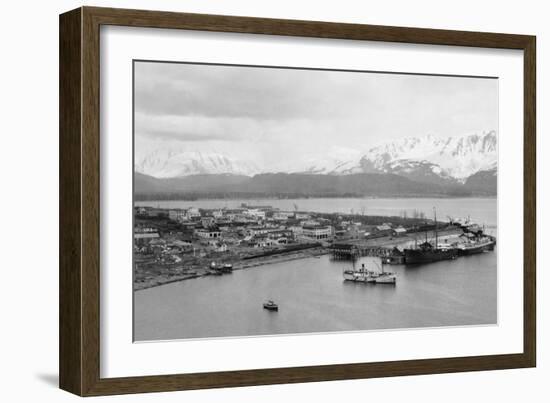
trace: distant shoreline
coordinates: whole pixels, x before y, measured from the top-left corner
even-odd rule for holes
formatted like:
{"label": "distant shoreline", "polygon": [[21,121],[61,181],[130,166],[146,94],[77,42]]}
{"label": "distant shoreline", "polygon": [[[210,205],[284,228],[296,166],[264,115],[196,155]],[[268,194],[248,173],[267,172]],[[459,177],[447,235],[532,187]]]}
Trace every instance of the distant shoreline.
{"label": "distant shoreline", "polygon": [[388,173],[360,173],[344,175],[283,173],[256,175],[252,177],[235,175],[213,174],[192,175],[168,178],[158,178],[134,172],[134,197],[138,199],[188,199],[211,198],[219,199],[236,198],[256,198],[260,197],[275,198],[302,198],[321,197],[325,198],[346,197],[424,197],[428,194],[432,197],[458,197],[493,196],[497,194],[496,178],[494,174],[468,177],[464,183],[452,180],[413,179],[406,176]]}
{"label": "distant shoreline", "polygon": [[176,198],[140,198],[139,195],[134,195],[133,202],[155,202],[178,201],[186,202],[201,201],[209,201],[224,200],[228,201],[253,200],[297,200],[320,199],[356,199],[369,200],[392,199],[497,199],[499,195],[461,195],[457,196],[441,195],[424,195],[410,195],[388,196],[316,196],[290,197],[286,198],[269,196],[263,196],[259,195],[255,197],[246,196],[240,197],[210,197],[188,198],[174,197]]}

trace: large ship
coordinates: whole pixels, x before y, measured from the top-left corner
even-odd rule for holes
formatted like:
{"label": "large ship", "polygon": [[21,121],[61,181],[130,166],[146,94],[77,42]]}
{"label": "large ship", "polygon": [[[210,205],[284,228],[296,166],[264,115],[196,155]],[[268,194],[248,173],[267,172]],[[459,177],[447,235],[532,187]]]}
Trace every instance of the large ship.
{"label": "large ship", "polygon": [[457,244],[458,254],[462,256],[476,254],[494,250],[494,247],[496,243],[496,239],[494,237],[487,235],[479,236],[475,236],[472,234],[464,234],[470,236],[465,236],[466,240]]}
{"label": "large ship", "polygon": [[414,248],[408,249],[404,249],[404,259],[406,265],[429,263],[439,261],[456,259],[458,256],[458,249],[454,246],[445,244],[445,245],[438,243],[438,229],[436,212],[434,207],[435,237],[435,243],[433,244],[426,239],[426,241]]}
{"label": "large ship", "polygon": [[450,260],[458,258],[458,249],[454,247],[442,247],[441,245],[435,246],[429,242],[425,242],[413,249],[404,249],[405,264],[414,264],[429,263],[444,260]]}

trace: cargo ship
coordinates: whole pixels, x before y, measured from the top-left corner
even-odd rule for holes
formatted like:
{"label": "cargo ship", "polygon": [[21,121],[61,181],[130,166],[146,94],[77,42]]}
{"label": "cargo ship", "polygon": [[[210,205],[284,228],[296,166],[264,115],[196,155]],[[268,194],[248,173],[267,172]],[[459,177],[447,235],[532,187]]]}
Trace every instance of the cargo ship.
{"label": "cargo ship", "polygon": [[496,243],[496,239],[491,236],[485,235],[483,236],[465,236],[466,240],[458,244],[457,243],[458,254],[461,256],[476,254],[494,250],[494,247]]}
{"label": "cargo ship", "polygon": [[444,260],[452,260],[458,258],[458,248],[452,247],[441,247],[439,244],[437,247],[428,242],[424,242],[414,249],[404,249],[404,257],[406,265],[414,264],[429,263]]}
{"label": "cargo ship", "polygon": [[428,242],[426,232],[426,241],[414,248],[410,249],[404,249],[404,256],[405,264],[409,265],[435,262],[445,260],[452,260],[458,258],[458,248],[450,245],[442,245],[438,243],[438,229],[436,212],[434,207],[435,237],[435,244]]}

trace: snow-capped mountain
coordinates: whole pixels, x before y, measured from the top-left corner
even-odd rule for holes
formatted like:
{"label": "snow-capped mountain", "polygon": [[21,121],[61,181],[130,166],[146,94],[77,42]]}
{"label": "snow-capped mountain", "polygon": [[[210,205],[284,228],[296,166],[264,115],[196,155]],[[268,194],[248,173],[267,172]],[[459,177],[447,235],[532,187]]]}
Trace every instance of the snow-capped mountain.
{"label": "snow-capped mountain", "polygon": [[341,153],[336,156],[332,155],[316,159],[307,157],[300,167],[293,167],[278,170],[283,172],[341,175],[356,173],[392,173],[422,182],[441,183],[465,183],[467,178],[479,172],[496,172],[497,162],[497,135],[495,131],[490,131],[479,134],[442,138],[429,135],[422,137],[409,137],[378,145],[358,154],[351,152],[347,157]]}
{"label": "snow-capped mountain", "polygon": [[204,174],[218,174],[253,175],[260,170],[253,163],[245,161],[239,161],[222,154],[215,152],[204,152],[170,148],[158,148],[135,162],[135,170],[140,173],[159,178],[168,178]]}
{"label": "snow-capped mountain", "polygon": [[281,172],[305,173],[314,174],[343,175],[362,172],[361,168],[358,164],[358,160],[354,159],[347,160],[338,158],[327,157],[322,159],[310,159],[303,164],[303,168],[299,169],[281,170]]}
{"label": "snow-capped mountain", "polygon": [[237,160],[221,153],[211,151],[205,152],[173,147],[160,147],[136,160],[135,171],[159,178],[168,178],[204,174],[227,174],[251,176],[263,173],[298,173],[336,175],[344,175],[362,173],[390,173],[400,175],[416,181],[443,184],[464,183],[473,175],[480,173],[488,173],[477,177],[486,179],[496,174],[497,160],[497,135],[495,131],[453,137],[437,137],[429,135],[422,137],[408,137],[385,143],[366,149],[349,149],[339,148],[322,156],[304,156],[300,161],[287,161],[283,159],[279,167],[260,167],[249,161]]}
{"label": "snow-capped mountain", "polygon": [[291,162],[281,161],[280,166],[271,167],[264,170],[264,173],[299,173],[314,174],[337,175],[343,175],[363,172],[360,166],[360,161],[362,154],[361,150],[338,147],[332,149],[324,155],[320,156],[305,156],[298,161]]}
{"label": "snow-capped mountain", "polygon": [[470,176],[481,171],[495,170],[497,165],[497,135],[494,130],[480,134],[474,134],[456,137],[440,138],[428,135],[420,138],[406,138],[371,148],[361,159],[360,165],[365,173],[375,171],[393,173],[408,176],[414,174],[438,177],[444,179],[454,179],[462,183]]}

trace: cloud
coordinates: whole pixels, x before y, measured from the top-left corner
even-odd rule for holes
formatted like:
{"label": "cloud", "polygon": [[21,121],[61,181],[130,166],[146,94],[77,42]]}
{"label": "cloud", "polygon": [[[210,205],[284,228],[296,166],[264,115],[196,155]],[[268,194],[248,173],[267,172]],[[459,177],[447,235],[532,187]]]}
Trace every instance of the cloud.
{"label": "cloud", "polygon": [[214,144],[228,154],[239,154],[274,163],[281,158],[301,159],[304,154],[334,154],[337,147],[365,150],[380,142],[407,136],[421,136],[432,133],[442,136],[451,136],[484,130],[498,129],[498,80],[486,79],[369,73],[173,63],[135,62],[135,136],[143,140],[138,143],[152,147],[154,140],[190,143],[194,149],[206,149]]}
{"label": "cloud", "polygon": [[368,85],[357,86],[357,75],[338,72],[304,70],[182,64],[137,62],[135,69],[135,98],[137,111],[161,115],[228,117],[236,117],[277,120],[307,118],[323,118],[327,116],[352,116],[362,107],[359,101],[366,102],[369,97]]}
{"label": "cloud", "polygon": [[169,139],[183,141],[210,141],[215,140],[232,142],[245,140],[251,135],[262,131],[259,122],[248,118],[218,118],[203,116],[154,115],[139,113],[135,113],[135,119],[136,135],[157,138]]}

